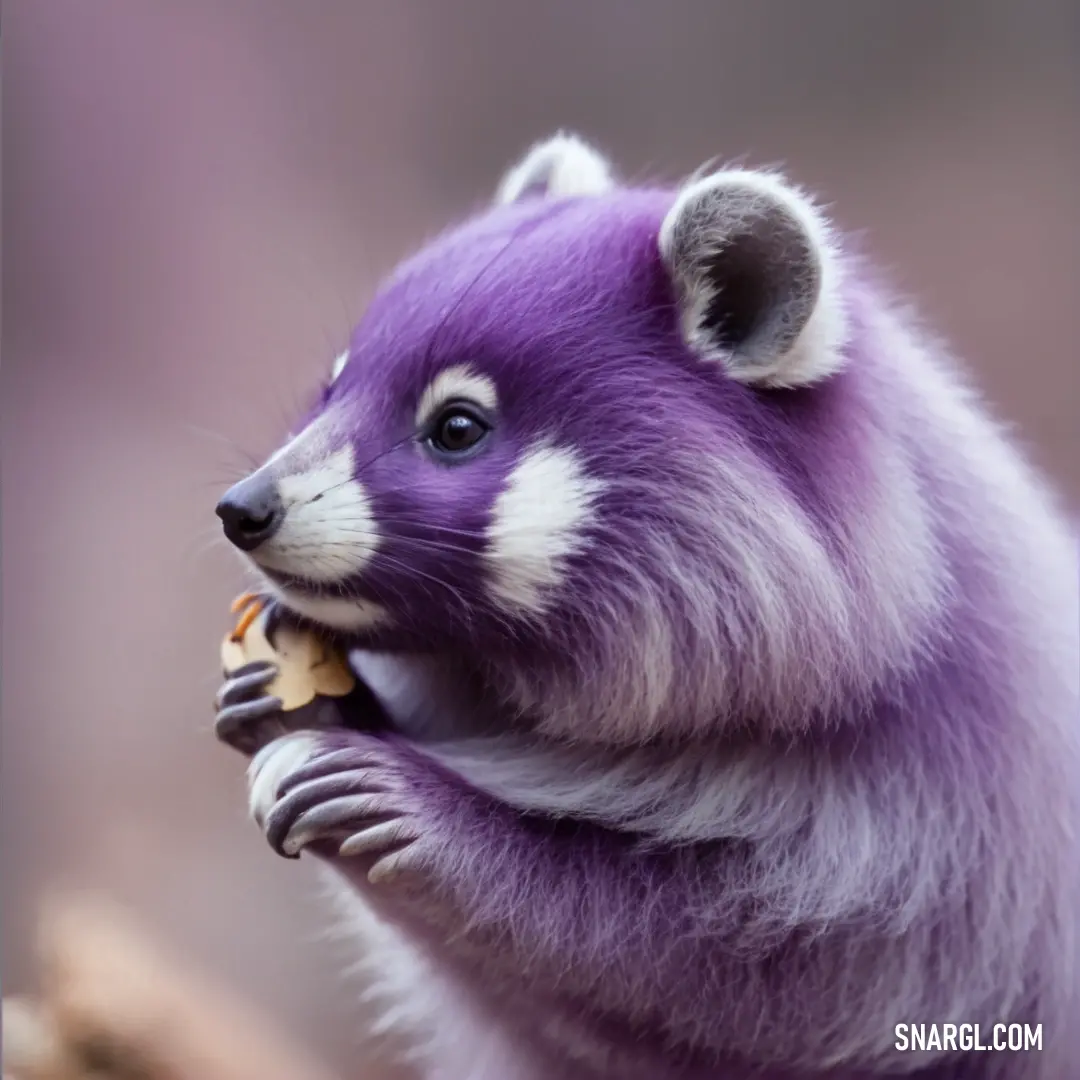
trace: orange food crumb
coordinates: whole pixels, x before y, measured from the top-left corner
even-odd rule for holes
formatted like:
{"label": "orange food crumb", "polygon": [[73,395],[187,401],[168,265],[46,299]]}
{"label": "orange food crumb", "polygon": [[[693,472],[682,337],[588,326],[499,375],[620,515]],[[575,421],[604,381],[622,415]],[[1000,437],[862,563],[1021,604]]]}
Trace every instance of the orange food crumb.
{"label": "orange food crumb", "polygon": [[243,609],[239,619],[230,637],[233,642],[238,642],[242,641],[247,631],[263,610],[265,605],[257,595],[248,593],[238,599],[232,606],[232,613],[238,613]]}
{"label": "orange food crumb", "polygon": [[248,591],[242,594],[233,601],[230,607],[230,613],[237,614],[258,598],[258,593]]}

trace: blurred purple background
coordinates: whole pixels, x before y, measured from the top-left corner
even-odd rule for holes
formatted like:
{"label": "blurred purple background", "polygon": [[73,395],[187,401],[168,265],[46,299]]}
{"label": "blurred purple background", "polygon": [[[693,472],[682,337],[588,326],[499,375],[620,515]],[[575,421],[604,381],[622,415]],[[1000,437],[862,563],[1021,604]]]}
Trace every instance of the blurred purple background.
{"label": "blurred purple background", "polygon": [[565,125],[592,137],[630,178],[677,178],[715,154],[781,164],[821,194],[969,363],[987,392],[1076,504],[1080,491],[1077,337],[1077,8],[1067,0],[681,2],[474,0],[413,2],[237,0],[7,0],[4,7],[3,244],[3,969],[6,993],[32,982],[31,934],[38,897],[55,884],[101,887],[133,907],[156,929],[260,1003],[346,1077],[357,1077],[358,1008],[310,872],[274,857],[246,821],[242,763],[210,734],[219,642],[241,574],[214,527],[216,494],[270,448],[339,349],[383,272],[428,235],[486,200],[503,170],[535,139]]}

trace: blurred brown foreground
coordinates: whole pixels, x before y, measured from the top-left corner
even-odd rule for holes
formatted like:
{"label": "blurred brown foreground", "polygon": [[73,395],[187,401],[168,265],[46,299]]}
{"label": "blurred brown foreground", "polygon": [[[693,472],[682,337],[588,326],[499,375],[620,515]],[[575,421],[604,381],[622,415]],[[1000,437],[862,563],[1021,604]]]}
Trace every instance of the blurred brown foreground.
{"label": "blurred brown foreground", "polygon": [[228,988],[179,959],[122,910],[97,898],[74,896],[55,899],[43,907],[38,929],[39,998],[6,998],[3,1003],[3,1080],[336,1080],[300,1048],[285,1039],[270,1021]]}

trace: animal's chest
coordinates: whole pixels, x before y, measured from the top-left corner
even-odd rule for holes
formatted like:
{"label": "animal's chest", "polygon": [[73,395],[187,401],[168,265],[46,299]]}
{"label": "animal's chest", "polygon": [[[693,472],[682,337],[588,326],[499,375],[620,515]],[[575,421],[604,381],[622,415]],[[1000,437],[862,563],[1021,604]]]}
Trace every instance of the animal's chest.
{"label": "animal's chest", "polygon": [[491,710],[479,694],[473,681],[449,660],[408,654],[374,652],[355,650],[349,654],[350,666],[372,691],[396,727],[409,737],[422,741],[458,737],[483,730]]}

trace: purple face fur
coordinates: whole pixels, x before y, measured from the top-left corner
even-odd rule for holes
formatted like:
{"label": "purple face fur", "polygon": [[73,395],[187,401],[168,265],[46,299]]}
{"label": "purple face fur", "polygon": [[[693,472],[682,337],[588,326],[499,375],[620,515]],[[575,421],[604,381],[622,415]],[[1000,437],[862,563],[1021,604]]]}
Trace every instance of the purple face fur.
{"label": "purple face fur", "polygon": [[[372,649],[438,655],[479,678],[511,739],[446,738],[438,747],[354,733],[269,747],[252,769],[254,816],[305,840],[303,784],[326,783],[328,803],[389,798],[422,879],[438,911],[437,948],[453,966],[465,926],[485,945],[465,954],[479,994],[502,985],[531,1019],[559,992],[580,992],[596,1038],[606,1011],[687,1048],[738,1055],[747,1078],[768,1062],[790,1077],[856,1077],[905,1066],[890,1047],[893,1022],[1036,1020],[1060,1031],[1077,999],[1068,963],[1077,933],[1078,601],[1075,545],[1050,495],[955,374],[944,350],[894,307],[801,194],[762,174],[721,173],[670,192],[620,189],[590,160],[550,163],[552,175],[508,177],[513,197],[427,247],[397,271],[369,307],[321,400],[293,440],[247,483],[251,557],[288,606]],[[947,1060],[926,1077],[1066,1078],[1044,1059],[985,1055],[966,1072]],[[373,888],[364,864],[338,857],[335,868],[374,903],[401,910],[394,884]],[[438,449],[447,414],[464,416],[465,452]],[[566,835],[529,823],[529,814],[572,820]],[[649,838],[651,854],[629,857],[627,837]]]}
{"label": "purple face fur", "polygon": [[[657,245],[674,193],[620,190],[601,199],[531,200],[492,211],[442,238],[402,266],[375,299],[352,337],[346,360],[297,439],[271,464],[292,501],[285,527],[254,556],[291,606],[371,647],[437,651],[483,667],[494,686],[553,730],[571,725],[576,736],[617,741],[699,730],[727,716],[785,726],[857,701],[908,656],[938,586],[921,517],[902,537],[904,505],[888,501],[876,456],[908,437],[873,395],[902,393],[867,355],[841,376],[811,388],[763,389],[727,377],[721,365],[702,362],[680,335],[677,291]],[[464,411],[485,430],[480,442],[461,455],[436,452],[430,438],[447,413]],[[858,291],[846,297],[858,326]],[[895,579],[902,560],[909,579]]]}

